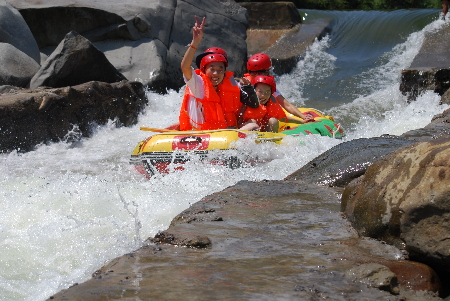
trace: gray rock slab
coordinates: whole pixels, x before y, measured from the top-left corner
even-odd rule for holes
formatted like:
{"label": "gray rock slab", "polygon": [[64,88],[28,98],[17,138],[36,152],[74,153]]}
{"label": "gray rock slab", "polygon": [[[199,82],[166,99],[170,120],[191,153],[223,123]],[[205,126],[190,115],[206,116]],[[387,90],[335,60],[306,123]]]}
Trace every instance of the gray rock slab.
{"label": "gray rock slab", "polygon": [[427,34],[418,53],[412,62],[409,68],[402,71],[400,90],[406,95],[408,95],[409,100],[415,100],[417,96],[427,90],[431,90],[442,95],[450,88],[450,83],[448,79],[450,75],[450,23],[445,23],[440,29]]}
{"label": "gray rock slab", "polygon": [[0,85],[12,85],[20,87],[26,87],[34,75],[39,69],[39,65],[36,61],[26,54],[10,44],[0,42]]}
{"label": "gray rock slab", "polygon": [[[129,80],[142,82],[147,84],[151,90],[161,92],[165,91],[165,81],[166,57],[167,51],[166,47],[160,40],[156,39],[146,38],[138,41],[120,40],[107,40],[93,43],[99,50],[103,52],[110,63],[122,74]],[[128,57],[128,60],[123,59]]]}
{"label": "gray rock slab", "polygon": [[221,47],[227,51],[230,59],[229,70],[243,74],[247,57],[245,37],[248,23],[246,10],[234,1],[184,0],[139,0],[128,2],[124,5],[123,1],[99,1],[77,0],[68,2],[64,0],[47,1],[27,0],[7,0],[13,7],[17,8],[24,17],[37,41],[42,52],[49,55],[69,31],[76,31],[104,50],[107,56],[127,78],[140,78],[143,84],[156,89],[159,93],[164,80],[164,88],[178,89],[184,85],[180,68],[181,59],[186,50],[186,46],[192,39],[191,30],[194,23],[194,15],[208,18],[204,38],[199,53],[210,47]]}
{"label": "gray rock slab", "polygon": [[419,69],[442,68],[450,68],[450,23],[447,23],[441,27],[443,28],[427,34],[423,43],[418,53],[415,57],[410,66],[409,69]]}
{"label": "gray rock slab", "polygon": [[329,27],[331,20],[325,19],[317,19],[310,23],[298,25],[285,34],[272,46],[264,51],[264,52],[272,58],[272,63],[274,67],[274,72],[280,74],[289,73],[295,67],[297,62],[304,56],[308,47],[313,44],[316,39],[320,39],[325,35],[331,31],[330,27]]}
{"label": "gray rock slab", "polygon": [[38,46],[27,24],[22,16],[17,9],[2,1],[0,3],[0,42],[6,43],[10,44],[24,53],[40,64],[40,55]]}
{"label": "gray rock slab", "polygon": [[405,145],[415,143],[412,141],[393,136],[386,137],[364,138],[350,141],[340,144],[334,147],[320,155],[306,164],[301,168],[287,177],[286,180],[300,180],[305,182],[334,187],[344,187],[354,179],[364,174],[366,170],[371,164],[395,150]]}
{"label": "gray rock slab", "polygon": [[[201,18],[206,17],[205,34],[203,39],[198,48],[196,55],[211,47],[219,47],[223,49],[227,52],[229,60],[228,70],[235,72],[238,76],[244,73],[247,56],[247,45],[245,41],[248,22],[245,8],[232,1],[187,0],[185,1],[178,1],[173,22],[173,29],[170,39],[170,44],[167,56],[166,72],[167,76],[168,87],[176,89],[184,85],[180,66],[182,58],[185,54],[187,45],[192,41],[192,36],[191,29],[195,22],[194,14]],[[193,67],[197,68],[194,62]]]}

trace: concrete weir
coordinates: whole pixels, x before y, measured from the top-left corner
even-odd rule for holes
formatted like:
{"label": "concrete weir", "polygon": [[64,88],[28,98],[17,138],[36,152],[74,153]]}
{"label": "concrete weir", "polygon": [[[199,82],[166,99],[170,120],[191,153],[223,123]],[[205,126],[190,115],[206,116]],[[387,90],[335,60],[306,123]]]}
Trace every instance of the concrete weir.
{"label": "concrete weir", "polygon": [[247,46],[248,54],[252,55],[259,52],[265,53],[271,57],[275,74],[283,74],[291,72],[295,67],[297,62],[303,57],[307,49],[316,39],[320,39],[331,31],[330,26],[331,19],[318,19],[308,23],[302,23],[301,17],[295,5],[291,2],[247,2],[239,4],[248,9],[249,17],[249,27],[247,30]]}
{"label": "concrete weir", "polygon": [[409,68],[402,71],[400,89],[403,93],[408,95],[409,100],[415,100],[416,97],[427,90],[431,90],[442,96],[450,87],[450,51],[450,23],[447,23],[438,30],[427,35],[419,52],[414,59]]}

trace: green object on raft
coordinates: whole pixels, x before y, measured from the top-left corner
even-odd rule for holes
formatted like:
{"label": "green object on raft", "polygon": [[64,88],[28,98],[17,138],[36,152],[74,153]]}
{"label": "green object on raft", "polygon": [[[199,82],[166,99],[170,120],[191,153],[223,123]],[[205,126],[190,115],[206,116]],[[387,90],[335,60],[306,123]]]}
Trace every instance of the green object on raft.
{"label": "green object on raft", "polygon": [[337,123],[326,118],[315,118],[314,122],[310,122],[303,124],[295,125],[293,128],[292,126],[287,129],[286,128],[279,132],[288,135],[297,135],[302,134],[306,135],[313,134],[318,134],[322,136],[328,136],[334,138],[341,138],[345,135],[342,127]]}

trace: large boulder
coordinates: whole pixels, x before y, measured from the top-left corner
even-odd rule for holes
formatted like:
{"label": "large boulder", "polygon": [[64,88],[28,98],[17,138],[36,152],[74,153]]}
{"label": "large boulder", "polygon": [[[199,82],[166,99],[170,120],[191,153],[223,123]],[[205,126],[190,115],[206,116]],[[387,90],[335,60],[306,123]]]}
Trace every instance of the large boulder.
{"label": "large boulder", "polygon": [[24,53],[10,44],[6,43],[0,43],[0,85],[11,85],[21,87],[26,87],[29,83],[31,79],[34,75],[39,69],[39,64],[29,56]]}
{"label": "large boulder", "polygon": [[365,173],[367,168],[373,163],[400,147],[414,143],[412,141],[394,136],[387,136],[385,137],[365,138],[349,141],[338,145],[325,152],[309,162],[286,178],[286,180],[300,180],[304,182],[333,187],[344,187],[354,179],[359,177]]}
{"label": "large boulder", "polygon": [[24,19],[16,9],[4,2],[0,2],[0,85],[12,85],[21,87],[25,87],[39,68],[40,58],[40,54],[38,46],[33,36]]}
{"label": "large boulder", "polygon": [[249,17],[249,28],[254,29],[284,29],[291,28],[303,22],[297,8],[292,2],[241,2],[239,4],[247,9]]}
{"label": "large boulder", "polygon": [[304,182],[311,183],[333,187],[344,187],[352,181],[364,174],[369,166],[399,148],[413,143],[434,140],[440,138],[450,137],[450,108],[442,113],[434,116],[429,124],[422,128],[409,131],[399,136],[392,136],[386,135],[379,137],[358,139],[342,143],[330,149],[309,162],[286,178],[288,180],[300,180]]}
{"label": "large boulder", "polygon": [[48,58],[31,80],[30,85],[32,89],[42,86],[55,87],[60,87],[76,85],[91,81],[100,81],[110,83],[121,81],[126,79],[107,59],[103,53],[94,46],[85,38],[75,32],[68,33],[55,50]]}
{"label": "large boulder", "polygon": [[360,235],[380,239],[405,249],[409,252],[411,259],[427,264],[446,277],[450,274],[450,139],[446,138],[417,143],[401,148],[371,165],[367,170],[364,176],[348,186],[343,193],[341,209]]}
{"label": "large boulder", "polygon": [[194,15],[207,17],[205,36],[198,53],[212,46],[221,47],[228,52],[230,59],[229,70],[243,72],[246,59],[246,45],[245,41],[247,24],[247,11],[233,1],[187,0],[136,0],[123,6],[123,0],[101,1],[77,0],[69,2],[61,0],[54,1],[22,0],[6,0],[10,5],[18,9],[29,26],[42,52],[49,56],[68,32],[75,31],[91,41],[126,78],[140,81],[154,90],[162,92],[168,87],[177,89],[184,85],[179,67],[187,45],[191,40],[191,29],[194,23]]}
{"label": "large boulder", "polygon": [[173,88],[178,88],[184,85],[180,68],[180,64],[186,50],[187,45],[192,41],[192,35],[191,30],[194,23],[193,16],[206,17],[205,35],[198,49],[197,54],[198,54],[211,47],[218,47],[222,48],[227,52],[229,60],[229,70],[235,72],[239,77],[243,74],[246,66],[247,56],[246,32],[248,24],[246,9],[232,1],[188,0],[182,1],[178,0],[172,26],[175,30],[172,31],[170,38],[169,48],[167,56],[166,72],[168,87]]}
{"label": "large boulder", "polygon": [[6,152],[14,150],[25,151],[31,150],[37,145],[41,143],[65,141],[76,141],[81,137],[91,136],[95,125],[102,125],[115,119],[117,126],[127,126],[135,124],[139,113],[146,105],[147,101],[142,83],[136,82],[129,82],[125,81],[111,84],[100,82],[91,82],[76,86],[70,87],[49,89],[41,88],[35,90],[6,88],[2,90],[3,94],[0,94],[0,152]]}
{"label": "large boulder", "polygon": [[17,9],[2,1],[0,4],[0,42],[10,44],[37,62],[35,63],[40,64],[40,53],[39,48],[33,36],[33,35],[24,19]]}

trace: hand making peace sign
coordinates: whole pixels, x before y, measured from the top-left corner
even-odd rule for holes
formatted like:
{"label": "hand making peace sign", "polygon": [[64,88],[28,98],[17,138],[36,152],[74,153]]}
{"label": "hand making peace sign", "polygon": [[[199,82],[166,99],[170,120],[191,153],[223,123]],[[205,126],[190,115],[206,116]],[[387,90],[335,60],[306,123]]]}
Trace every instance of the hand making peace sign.
{"label": "hand making peace sign", "polygon": [[206,18],[207,17],[203,17],[201,24],[197,16],[195,16],[195,20],[196,20],[195,24],[192,30],[193,34],[193,42],[197,45],[198,45],[203,37],[204,33],[204,29]]}

